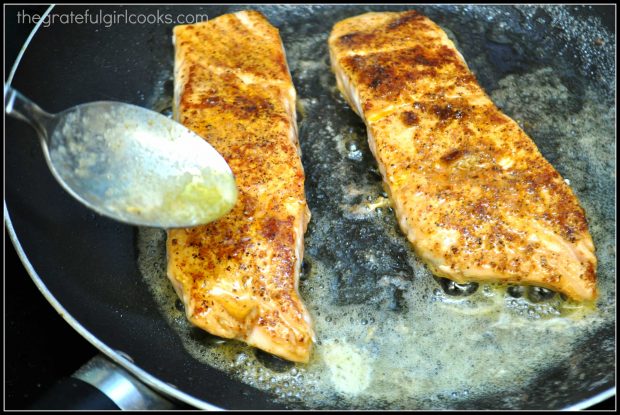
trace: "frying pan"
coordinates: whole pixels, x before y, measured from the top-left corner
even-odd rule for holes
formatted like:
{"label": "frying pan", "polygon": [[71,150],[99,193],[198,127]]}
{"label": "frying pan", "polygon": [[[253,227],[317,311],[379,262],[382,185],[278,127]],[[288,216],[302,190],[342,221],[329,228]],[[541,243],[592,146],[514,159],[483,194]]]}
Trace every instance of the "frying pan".
{"label": "frying pan", "polygon": [[[330,284],[332,297],[323,299],[332,308],[369,303],[369,309],[384,312],[377,296],[388,299],[387,306],[393,313],[407,313],[405,294],[392,284],[381,284],[386,273],[400,275],[409,288],[431,277],[409,259],[410,249],[403,237],[387,238],[383,230],[396,226],[391,213],[369,220],[348,216],[338,207],[345,184],[334,170],[348,169],[351,180],[367,183],[372,192],[381,192],[370,152],[361,139],[356,142],[355,153],[349,158],[326,146],[325,125],[340,126],[349,138],[364,136],[364,126],[334,93],[335,80],[328,70],[326,39],[335,21],[367,11],[418,9],[450,32],[484,89],[502,99],[508,114],[520,120],[543,153],[566,178],[569,172],[572,186],[586,209],[599,259],[598,273],[602,292],[598,305],[602,323],[570,347],[570,357],[543,368],[502,395],[492,391],[450,401],[432,400],[411,403],[408,408],[500,409],[583,408],[615,394],[615,192],[615,142],[613,136],[600,138],[580,152],[570,152],[583,137],[549,129],[537,113],[511,106],[511,99],[520,99],[557,116],[578,113],[593,100],[613,108],[615,28],[600,10],[585,7],[425,6],[256,6],[280,30],[298,94],[309,108],[301,112],[300,139],[306,176],[306,191],[313,218],[307,234],[306,249],[309,264],[321,263],[337,271]],[[12,240],[23,263],[41,292],[72,326],[103,353],[158,392],[201,408],[257,409],[322,407],[305,401],[303,396],[287,400],[248,385],[237,378],[202,362],[189,352],[174,325],[165,317],[161,302],[153,296],[138,265],[140,230],[94,214],[67,195],[49,174],[33,130],[7,119],[5,160],[6,164],[5,219]],[[170,106],[173,54],[170,23],[143,25],[115,24],[110,26],[65,24],[39,25],[14,68],[12,84],[52,113],[82,102],[113,99],[165,111]],[[53,13],[131,13],[169,13],[173,16],[204,13],[212,17],[246,8],[241,6],[123,7],[57,6]],[[564,99],[539,106],[540,96],[506,98],[506,79],[534,79],[551,71],[563,87]],[[592,114],[594,129],[613,132],[615,112]],[[383,258],[380,264],[370,264],[358,253],[370,250]],[[372,408],[392,408],[390,402],[376,402]],[[301,296],[310,296],[301,281]],[[210,340],[196,333],[195,342]],[[306,279],[318,276],[308,270]]]}

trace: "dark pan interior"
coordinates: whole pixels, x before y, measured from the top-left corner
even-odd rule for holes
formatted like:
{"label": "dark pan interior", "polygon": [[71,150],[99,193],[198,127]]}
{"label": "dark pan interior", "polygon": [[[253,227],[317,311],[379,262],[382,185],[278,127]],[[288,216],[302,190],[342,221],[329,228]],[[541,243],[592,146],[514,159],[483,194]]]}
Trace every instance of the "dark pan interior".
{"label": "dark pan interior", "polygon": [[[588,215],[600,262],[598,273],[606,292],[599,307],[608,311],[606,323],[585,341],[574,346],[572,358],[526,381],[518,393],[508,396],[487,395],[457,402],[455,409],[566,408],[615,386],[615,228],[615,142],[613,134],[597,144],[596,151],[567,154],[567,149],[581,148],[565,141],[579,137],[565,137],[537,118],[537,110],[551,111],[563,120],[586,106],[586,90],[594,93],[595,99],[613,108],[615,85],[613,9],[580,7],[414,6],[452,34],[468,63],[489,95],[503,87],[500,81],[508,76],[532,73],[550,67],[568,92],[566,99],[529,109],[513,106],[509,97],[501,103],[508,115],[525,120],[524,127],[559,173],[569,174],[574,188]],[[197,361],[186,351],[176,332],[166,322],[142,278],[137,265],[136,229],[91,213],[60,188],[47,169],[34,130],[9,118],[6,127],[6,204],[19,242],[42,281],[72,316],[105,344],[132,357],[137,366],[188,394],[223,408],[270,408],[286,406],[306,407],[303,402],[279,404],[266,394]],[[281,32],[298,96],[317,99],[300,122],[300,139],[307,178],[306,191],[313,218],[307,234],[306,253],[342,275],[333,284],[332,304],[356,304],[394,298],[394,289],[379,284],[379,277],[388,273],[415,274],[406,261],[408,246],[385,237],[381,227],[396,227],[392,215],[367,221],[341,216],[336,195],[345,183],[330,170],[340,165],[380,194],[381,186],[371,154],[362,140],[358,144],[361,154],[347,161],[320,142],[316,132],[331,118],[358,137],[365,136],[363,124],[324,83],[336,84],[333,75],[304,69],[295,59],[327,63],[326,39],[335,21],[367,11],[406,8],[381,6],[257,6]],[[82,102],[114,99],[164,111],[171,103],[173,53],[170,25],[55,25],[41,28],[29,46],[15,75],[14,86],[52,113]],[[235,6],[157,7],[160,13],[205,13],[212,17],[244,7]],[[126,9],[133,13],[154,13],[155,7],[89,7],[58,6],[54,12],[82,11],[116,13]],[[379,245],[384,259],[380,270],[365,262],[359,253]],[[310,36],[319,39],[312,51],[300,48]],[[598,122],[613,133],[614,112],[611,119],[603,117]]]}

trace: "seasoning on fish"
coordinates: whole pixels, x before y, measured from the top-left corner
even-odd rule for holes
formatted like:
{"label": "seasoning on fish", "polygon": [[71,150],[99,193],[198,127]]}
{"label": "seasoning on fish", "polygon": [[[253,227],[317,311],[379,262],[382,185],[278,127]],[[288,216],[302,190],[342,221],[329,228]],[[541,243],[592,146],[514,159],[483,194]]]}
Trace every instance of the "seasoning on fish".
{"label": "seasoning on fish", "polygon": [[174,27],[175,59],[175,96],[174,115],[177,120],[207,140],[227,161],[235,176],[239,192],[238,202],[229,214],[218,220],[195,228],[169,230],[167,239],[168,275],[185,307],[188,319],[197,326],[217,336],[239,340],[288,360],[302,363],[309,360],[314,336],[309,315],[297,291],[303,248],[304,235],[310,216],[304,193],[304,171],[301,163],[296,120],[296,95],[278,31],[257,11],[244,11],[221,16],[204,23]]}
{"label": "seasoning on fish", "polygon": [[377,161],[401,228],[418,254],[435,274],[462,283],[471,281],[512,283],[538,286],[561,292],[577,301],[596,299],[596,258],[584,211],[570,188],[517,123],[500,111],[481,88],[453,43],[439,26],[426,17],[414,11],[399,13],[368,13],[337,22],[329,38],[330,57],[339,88],[353,109],[366,123],[370,148]]}

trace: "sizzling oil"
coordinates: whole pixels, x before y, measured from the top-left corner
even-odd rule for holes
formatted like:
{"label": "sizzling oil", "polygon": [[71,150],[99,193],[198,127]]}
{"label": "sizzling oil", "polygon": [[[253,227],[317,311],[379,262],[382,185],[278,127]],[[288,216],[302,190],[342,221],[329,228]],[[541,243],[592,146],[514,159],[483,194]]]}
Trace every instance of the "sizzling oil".
{"label": "sizzling oil", "polygon": [[[179,301],[165,275],[165,233],[160,230],[139,228],[139,263],[141,271],[170,325],[177,331],[187,350],[200,362],[218,368],[245,383],[272,393],[278,401],[292,407],[319,408],[450,408],[491,395],[511,397],[527,389],[541,373],[573,357],[578,344],[614,319],[615,309],[614,231],[608,226],[614,215],[605,194],[615,179],[614,109],[597,88],[577,87],[557,79],[557,68],[539,66],[520,73],[502,73],[492,83],[493,74],[485,71],[493,54],[465,53],[465,58],[498,105],[525,128],[551,163],[569,180],[587,213],[591,231],[597,250],[600,297],[595,307],[566,302],[558,295],[540,302],[509,295],[507,287],[482,285],[470,296],[448,296],[414,254],[397,225],[366,142],[364,127],[338,94],[328,63],[325,34],[283,25],[281,29],[293,77],[304,110],[300,130],[308,202],[313,214],[306,236],[305,255],[299,290],[312,316],[317,339],[311,360],[307,365],[286,362],[237,342],[219,339],[190,326]],[[503,9],[496,12],[484,11],[492,31],[481,26],[480,31],[500,45],[510,33],[501,25]],[[540,18],[535,8],[523,10],[526,26]],[[486,21],[474,18],[467,25]],[[467,12],[475,17],[479,10]]]}

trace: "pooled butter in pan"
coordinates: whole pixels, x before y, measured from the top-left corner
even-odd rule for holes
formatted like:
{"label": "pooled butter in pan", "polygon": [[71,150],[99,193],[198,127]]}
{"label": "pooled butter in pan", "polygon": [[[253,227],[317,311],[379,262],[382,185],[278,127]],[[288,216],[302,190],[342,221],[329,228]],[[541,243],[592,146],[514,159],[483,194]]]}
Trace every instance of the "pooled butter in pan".
{"label": "pooled butter in pan", "polygon": [[[565,66],[571,59],[559,48],[548,47],[535,55],[538,63],[527,66],[515,58],[508,68],[492,62],[509,38],[511,49],[530,51],[538,46],[526,34],[536,33],[538,7],[522,7],[522,24],[503,7],[457,7],[458,13],[439,7],[428,7],[429,16],[442,18],[458,36],[465,57],[494,102],[519,123],[534,140],[543,154],[570,183],[583,205],[597,250],[599,295],[595,309],[561,299],[558,294],[538,302],[526,292],[481,283],[471,295],[448,296],[414,253],[387,205],[370,210],[361,217],[347,215],[348,209],[379,200],[384,192],[374,159],[366,143],[365,126],[341,97],[329,65],[326,39],[334,22],[360,13],[356,9],[315,8],[308,24],[279,24],[293,78],[305,111],[299,126],[308,202],[314,216],[307,230],[300,289],[314,323],[317,341],[309,364],[293,364],[260,352],[237,341],[224,341],[194,328],[186,320],[183,309],[165,274],[165,236],[162,231],[140,228],[138,236],[140,270],[166,318],[198,364],[209,364],[256,388],[272,393],[277,401],[296,408],[444,409],[453,408],[480,409],[480,405],[508,408],[527,407],[533,398],[542,407],[563,408],[573,390],[564,384],[594,389],[601,380],[613,381],[602,362],[591,360],[579,346],[615,321],[615,261],[614,204],[608,193],[615,185],[614,119],[612,87],[594,78],[583,84],[576,67]],[[549,11],[565,29],[559,42],[579,54],[580,39],[602,36],[557,8]],[[536,384],[539,376],[565,366],[562,379]],[[355,381],[341,371],[363,360]],[[613,58],[609,68],[591,56],[604,74],[613,73]],[[348,156],[352,141],[361,155]],[[490,37],[494,49],[486,49],[485,36]],[[613,356],[614,341],[608,341],[610,352]],[[587,373],[602,373],[598,378]]]}

